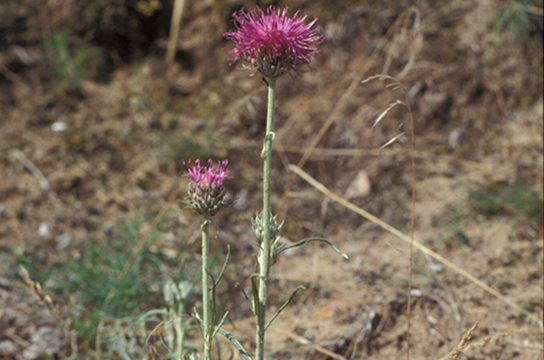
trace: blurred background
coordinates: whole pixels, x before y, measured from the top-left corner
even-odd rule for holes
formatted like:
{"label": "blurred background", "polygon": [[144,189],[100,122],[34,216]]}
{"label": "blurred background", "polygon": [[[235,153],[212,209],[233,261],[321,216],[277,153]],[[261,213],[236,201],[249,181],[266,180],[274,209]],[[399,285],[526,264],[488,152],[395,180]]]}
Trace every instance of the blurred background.
{"label": "blurred background", "polygon": [[[141,359],[152,350],[164,358],[172,356],[171,319],[182,319],[185,352],[193,351],[201,343],[189,314],[199,306],[199,216],[179,205],[187,186],[182,159],[228,159],[231,178],[224,184],[237,203],[214,218],[217,228],[212,244],[215,271],[219,273],[229,245],[232,260],[216,297],[221,313],[231,311],[225,327],[253,350],[253,318],[236,283],[248,288],[256,249],[249,219],[261,208],[261,151],[265,125],[266,85],[258,74],[241,70],[242,63],[229,64],[231,44],[221,34],[233,28],[232,13],[244,7],[289,6],[289,16],[299,9],[318,21],[326,38],[312,64],[313,71],[281,77],[278,86],[272,201],[284,221],[283,241],[292,242],[311,236],[327,237],[351,257],[345,261],[328,248],[312,244],[281,258],[272,270],[271,309],[279,307],[299,284],[307,286],[277,320],[267,336],[269,349],[277,359],[364,359],[401,358],[406,350],[406,318],[409,247],[371,222],[331,201],[297,177],[284,203],[280,203],[290,175],[288,166],[297,162],[344,95],[348,98],[303,168],[327,188],[407,234],[411,229],[412,186],[416,186],[415,239],[508,297],[524,311],[512,307],[434,259],[417,252],[414,256],[414,297],[411,334],[413,359],[436,359],[447,354],[476,321],[481,321],[466,355],[476,359],[542,359],[542,331],[533,318],[542,319],[543,49],[543,4],[541,0],[370,1],[346,0],[240,1],[184,0],[177,39],[170,34],[175,0],[1,0],[0,15],[0,359]],[[391,81],[374,80],[357,86],[346,96],[350,84],[380,73],[395,77],[403,88],[388,87]],[[415,182],[411,174],[410,115],[415,126]],[[374,129],[374,121],[397,99],[410,105],[394,107]],[[20,264],[51,298],[50,302],[26,279]],[[234,349],[222,338],[218,343],[226,359]],[[399,139],[384,149],[378,148],[405,131]],[[165,284],[182,284],[174,290],[165,290]]]}

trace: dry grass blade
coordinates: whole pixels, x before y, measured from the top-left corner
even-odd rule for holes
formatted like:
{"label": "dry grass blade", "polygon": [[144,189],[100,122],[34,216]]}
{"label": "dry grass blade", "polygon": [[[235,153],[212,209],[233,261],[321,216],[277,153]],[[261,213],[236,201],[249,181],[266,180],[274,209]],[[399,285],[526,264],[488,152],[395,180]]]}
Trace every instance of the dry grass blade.
{"label": "dry grass blade", "polygon": [[[321,140],[330,127],[339,116],[341,110],[344,108],[353,92],[363,79],[367,72],[371,67],[386,44],[391,38],[398,25],[415,9],[411,8],[401,14],[397,19],[390,27],[387,32],[382,38],[368,61],[364,63],[359,72],[337,102],[335,107],[320,130],[305,151],[297,165],[300,168],[302,168]],[[290,174],[288,180],[281,198],[278,213],[282,213],[285,208],[288,195],[290,191],[293,182],[296,176],[295,174]]]}
{"label": "dry grass blade", "polygon": [[[347,208],[369,220],[407,243],[411,242],[410,237],[378,218],[352,203],[333,193],[324,186],[301,169],[294,165],[290,165],[289,169],[325,195]],[[443,257],[439,254],[426,247],[417,241],[413,240],[413,246],[446,266],[452,270],[466,278],[478,286],[499,299],[520,313],[525,315],[542,329],[542,324],[541,319],[521,307],[513,301],[500,293],[499,292]]]}
{"label": "dry grass blade", "polygon": [[[411,163],[412,193],[412,205],[410,233],[409,239],[407,240],[410,244],[409,260],[408,300],[406,313],[407,319],[406,342],[407,346],[406,351],[406,359],[410,360],[410,334],[411,324],[412,286],[413,264],[413,251],[414,241],[415,219],[416,194],[415,183],[415,132],[413,115],[408,96],[406,91],[398,79],[387,75],[380,74],[363,81],[364,83],[376,78],[391,81],[386,87],[391,88],[395,91],[400,89],[404,97],[406,102],[398,100],[389,106],[386,110],[383,115],[388,111],[398,104],[405,106],[408,111],[411,129],[410,135],[411,143],[410,153]],[[381,146],[379,150],[382,150],[394,142],[406,133],[402,132],[390,140],[385,144]],[[414,12],[416,17],[414,27],[419,28],[419,11],[414,8]],[[409,71],[408,65],[402,72]],[[399,126],[399,130],[403,126],[404,122]]]}
{"label": "dry grass blade", "polygon": [[174,5],[174,10],[172,14],[171,27],[167,46],[166,65],[171,66],[174,62],[175,54],[181,21],[183,14],[185,0],[175,0]]}
{"label": "dry grass blade", "polygon": [[163,332],[160,333],[161,342],[167,347],[168,347],[168,343],[167,340],[166,340]]}
{"label": "dry grass blade", "polygon": [[166,323],[172,321],[172,319],[167,319],[169,320],[164,320],[157,324],[148,335],[145,341],[145,346],[147,347],[151,347],[150,340],[154,335],[158,334],[161,338],[161,339],[165,346],[167,346],[167,342],[164,339],[162,335],[163,331],[163,328]]}
{"label": "dry grass blade", "polygon": [[400,79],[404,78],[411,69],[415,61],[415,59],[423,47],[423,33],[421,30],[421,20],[420,11],[415,7],[413,6],[408,9],[407,13],[413,13],[414,17],[411,27],[408,16],[403,17],[404,22],[392,40],[391,45],[387,53],[382,72],[383,74],[387,74],[393,58],[398,58],[401,53],[406,53],[405,43],[409,43],[408,55],[408,59],[402,71],[396,77]]}
{"label": "dry grass blade", "polygon": [[[373,149],[366,149],[344,148],[339,149],[333,148],[315,148],[310,157],[326,157],[349,156],[399,156],[397,155],[411,156],[411,152],[408,152],[404,149],[389,149],[385,150]],[[498,163],[486,163],[470,160],[461,159],[456,156],[441,154],[435,154],[430,152],[419,150],[414,150],[414,157],[420,159],[434,159],[453,162],[457,164],[469,167],[474,169],[496,173],[498,171],[505,172],[506,170],[502,169]],[[253,148],[262,148],[262,141],[253,141],[243,138],[244,139],[235,137],[230,139],[230,143],[226,145],[228,149]],[[295,146],[282,146],[282,151],[289,153],[301,154],[305,153],[306,148]]]}
{"label": "dry grass blade", "polygon": [[160,350],[158,346],[156,341],[151,342],[152,336],[158,335],[163,345],[167,348],[170,353],[174,351],[169,347],[168,342],[165,338],[164,333],[164,325],[168,322],[172,321],[174,319],[167,319],[169,320],[164,320],[157,324],[147,336],[144,345],[148,354],[151,354],[151,359],[161,359]]}
{"label": "dry grass blade", "polygon": [[10,155],[21,163],[37,180],[42,190],[46,192],[53,202],[55,206],[60,208],[63,204],[57,195],[53,190],[48,180],[45,176],[35,164],[27,158],[25,154],[21,150],[17,149],[13,149],[10,153]]}
{"label": "dry grass blade", "polygon": [[406,132],[402,132],[391,139],[379,148],[379,150],[381,150],[385,148],[393,143],[398,139],[404,135],[405,133]]}
{"label": "dry grass blade", "polygon": [[383,111],[375,121],[372,127],[372,129],[376,127],[379,123],[386,115],[387,113],[398,105],[400,105],[404,104],[404,103],[398,100],[395,102],[390,104],[387,109]]}
{"label": "dry grass blade", "polygon": [[458,345],[445,357],[440,359],[441,360],[458,360],[463,351],[466,347],[472,336],[479,323],[480,322],[476,322],[464,335]]}
{"label": "dry grass blade", "polygon": [[41,188],[45,191],[49,191],[51,187],[49,182],[44,175],[35,164],[31,162],[21,150],[17,149],[13,149],[10,154],[19,161],[25,168],[31,172],[38,181]]}
{"label": "dry grass blade", "polygon": [[[498,343],[505,339],[511,338],[516,335],[522,335],[526,342],[531,335],[537,337],[541,339],[544,334],[542,331],[536,332],[529,332],[513,331],[508,332],[501,332],[491,335],[480,338],[478,341],[473,342],[466,346],[464,350],[469,350],[475,348],[479,348],[484,347],[490,344]],[[529,343],[524,342],[523,346],[532,348],[537,349],[542,353],[544,350],[541,343],[533,346],[529,345]]]}

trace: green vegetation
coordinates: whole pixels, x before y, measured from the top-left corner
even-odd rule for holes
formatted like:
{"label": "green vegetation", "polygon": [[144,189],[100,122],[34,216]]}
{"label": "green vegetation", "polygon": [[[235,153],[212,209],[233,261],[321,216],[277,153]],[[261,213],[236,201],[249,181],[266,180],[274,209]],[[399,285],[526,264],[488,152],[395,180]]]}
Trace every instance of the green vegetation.
{"label": "green vegetation", "polygon": [[80,80],[88,76],[91,71],[91,63],[100,51],[98,47],[89,47],[80,39],[72,37],[68,31],[57,32],[52,32],[45,42],[45,46],[49,67],[54,79],[56,86],[61,90],[72,90],[78,88]]}
{"label": "green vegetation", "polygon": [[537,222],[542,221],[543,213],[542,197],[530,186],[520,181],[510,184],[497,184],[486,190],[476,189],[469,191],[468,200],[471,208],[478,213],[488,216],[506,215],[515,216],[522,216],[532,221]]}
{"label": "green vegetation", "polygon": [[[192,302],[194,285],[200,278],[197,262],[188,251],[181,253],[181,266],[178,256],[175,260],[176,274],[165,273],[167,259],[160,258],[149,250],[149,246],[156,240],[159,229],[164,220],[160,221],[144,241],[140,229],[146,223],[139,216],[112,229],[106,229],[96,234],[84,243],[65,250],[67,254],[71,254],[72,258],[49,265],[42,270],[37,259],[32,258],[35,254],[22,255],[18,261],[30,270],[32,278],[43,284],[48,282],[48,291],[60,299],[70,299],[70,305],[59,304],[70,318],[71,325],[81,339],[93,348],[97,337],[100,337],[104,358],[111,358],[116,354],[125,359],[138,358],[146,354],[146,341],[153,328],[162,321],[168,321],[164,326],[170,350],[178,354],[194,347],[193,345],[179,341],[179,335],[192,329],[193,324],[188,314],[195,304]],[[161,343],[160,338],[152,343]]]}
{"label": "green vegetation", "polygon": [[544,215],[542,197],[535,189],[523,182],[518,181],[511,184],[505,183],[496,183],[486,188],[476,188],[469,190],[466,200],[447,205],[441,215],[434,218],[435,226],[443,228],[447,231],[436,237],[423,240],[426,244],[430,245],[436,242],[444,242],[452,246],[453,244],[469,246],[476,246],[469,234],[466,233],[465,224],[476,214],[488,217],[504,217],[513,218],[527,223],[535,229],[542,225]]}
{"label": "green vegetation", "polygon": [[542,43],[542,35],[544,27],[542,14],[538,13],[539,8],[541,12],[543,4],[543,0],[518,0],[516,1],[511,1],[509,5],[501,9],[497,13],[497,17],[494,30],[496,35],[495,39],[496,45],[501,45],[502,39],[501,33],[506,33],[510,35],[513,42],[521,41],[528,44],[531,33],[535,33]]}
{"label": "green vegetation", "polygon": [[[153,254],[148,251],[147,247],[156,237],[156,231],[151,234],[142,249],[136,249],[138,240],[137,235],[142,222],[138,219],[134,219],[128,223],[123,225],[117,233],[108,236],[101,240],[95,237],[91,239],[78,250],[80,256],[61,263],[53,264],[45,272],[44,277],[54,281],[57,286],[54,291],[64,298],[75,297],[77,301],[74,315],[76,319],[76,329],[81,336],[89,341],[93,340],[96,327],[102,317],[120,318],[139,313],[145,306],[144,302],[156,301],[158,296],[157,290],[152,291],[152,284],[160,285],[160,260]],[[125,271],[125,267],[129,263],[134,251],[139,251],[133,263]]]}

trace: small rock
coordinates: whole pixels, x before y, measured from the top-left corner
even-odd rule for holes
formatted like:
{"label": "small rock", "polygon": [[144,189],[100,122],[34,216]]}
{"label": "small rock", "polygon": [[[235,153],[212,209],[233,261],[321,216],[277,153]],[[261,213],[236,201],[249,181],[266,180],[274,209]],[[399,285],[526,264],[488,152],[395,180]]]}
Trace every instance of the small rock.
{"label": "small rock", "polygon": [[39,227],[38,230],[38,235],[42,237],[45,237],[49,235],[50,233],[49,227],[47,223],[46,222],[42,222]]}
{"label": "small rock", "polygon": [[448,143],[449,147],[453,150],[457,148],[460,144],[462,142],[463,132],[461,129],[456,129],[452,131],[451,131],[448,136]]}
{"label": "small rock", "polygon": [[54,132],[63,132],[67,130],[68,126],[65,122],[59,121],[52,123],[51,126],[51,130]]}
{"label": "small rock", "polygon": [[8,340],[5,340],[0,342],[0,354],[4,355],[8,355],[13,354],[18,350],[17,347],[12,341]]}
{"label": "small rock", "polygon": [[430,265],[430,270],[435,273],[439,273],[443,272],[444,268],[443,266],[439,264],[434,263]]}
{"label": "small rock", "polygon": [[363,197],[369,194],[371,189],[371,183],[367,173],[363,170],[358,172],[356,177],[353,181],[349,186],[344,195],[344,198],[351,199],[359,197]]}
{"label": "small rock", "polygon": [[0,276],[0,288],[7,289],[5,290],[10,290],[11,288],[10,284],[10,280],[6,277]]}
{"label": "small rock", "polygon": [[57,245],[56,247],[57,251],[61,251],[68,247],[72,241],[74,239],[73,238],[70,234],[64,233],[59,235],[55,238]]}

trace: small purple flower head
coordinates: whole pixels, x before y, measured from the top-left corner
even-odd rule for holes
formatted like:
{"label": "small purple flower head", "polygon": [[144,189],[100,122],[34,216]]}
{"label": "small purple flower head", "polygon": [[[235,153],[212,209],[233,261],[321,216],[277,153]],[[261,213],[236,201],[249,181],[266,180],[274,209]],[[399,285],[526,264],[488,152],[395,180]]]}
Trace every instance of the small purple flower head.
{"label": "small purple flower head", "polygon": [[194,166],[191,166],[191,160],[189,160],[187,165],[184,160],[183,163],[187,170],[187,173],[182,175],[190,177],[193,182],[193,186],[201,189],[204,191],[208,189],[212,190],[221,186],[224,180],[228,177],[227,175],[229,171],[227,170],[228,160],[219,161],[216,169],[213,166],[212,158],[208,160],[208,166],[204,167],[200,165],[200,160],[197,159]]}
{"label": "small purple flower head", "polygon": [[184,203],[189,207],[194,209],[198,212],[203,215],[213,216],[220,210],[224,208],[229,207],[233,204],[233,199],[225,199],[225,190],[223,186],[223,182],[226,178],[230,178],[227,171],[228,160],[220,161],[215,169],[211,158],[209,159],[207,167],[200,164],[200,160],[196,160],[194,166],[191,166],[191,162],[189,159],[188,163],[183,162],[188,172],[182,175],[190,177],[192,181],[189,185],[189,197],[185,199]]}
{"label": "small purple flower head", "polygon": [[229,50],[234,56],[232,63],[238,60],[247,60],[251,65],[251,69],[256,69],[267,77],[277,78],[291,70],[298,72],[302,66],[309,65],[311,58],[321,51],[312,46],[322,43],[325,35],[320,35],[321,27],[312,28],[318,19],[316,18],[308,24],[304,23],[308,15],[300,16],[300,11],[296,12],[292,18],[287,16],[287,6],[282,10],[273,6],[269,6],[265,13],[258,7],[251,11],[247,12],[243,9],[233,14],[234,21],[237,30],[225,32],[223,36],[235,43],[234,49]]}

